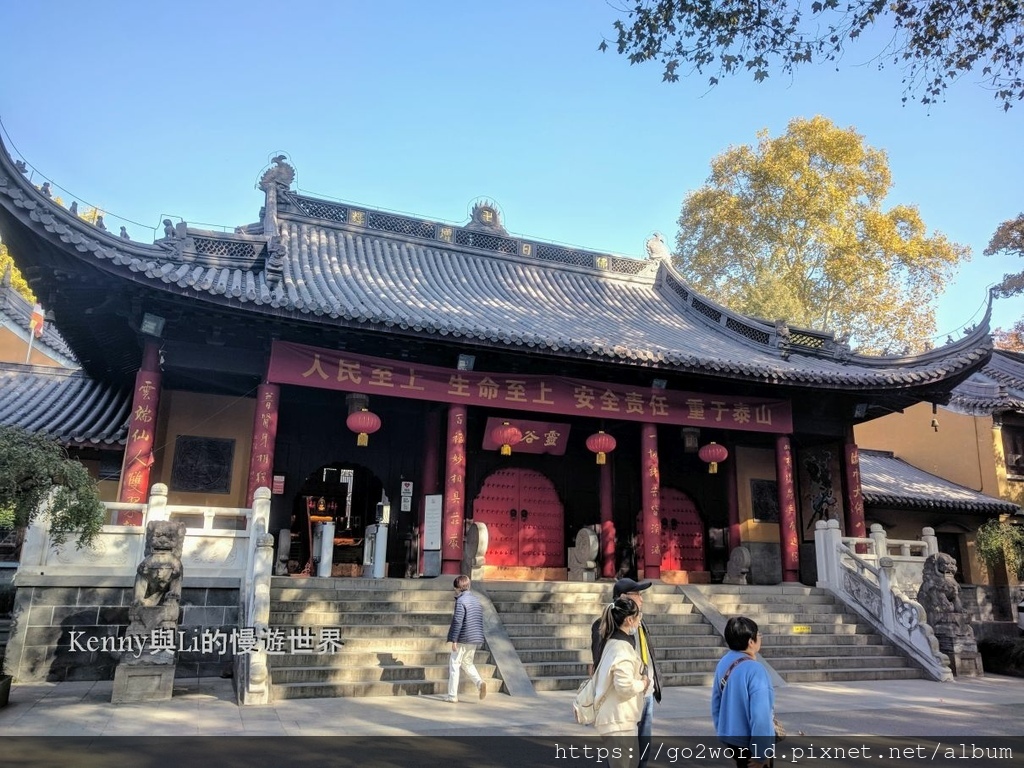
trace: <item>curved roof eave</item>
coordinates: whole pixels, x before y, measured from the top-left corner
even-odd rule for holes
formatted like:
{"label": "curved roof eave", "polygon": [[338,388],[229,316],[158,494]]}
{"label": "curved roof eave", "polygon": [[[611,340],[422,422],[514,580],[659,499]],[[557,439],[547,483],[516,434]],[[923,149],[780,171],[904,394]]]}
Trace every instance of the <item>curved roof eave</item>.
{"label": "curved roof eave", "polygon": [[562,357],[600,359],[619,364],[781,385],[848,390],[918,390],[941,385],[980,366],[992,352],[986,321],[957,343],[915,356],[877,358],[851,354],[822,333],[809,348],[775,337],[759,322],[731,312],[693,293],[667,261],[655,259],[625,266],[633,274],[618,274],[601,267],[603,256],[587,255],[592,266],[557,263],[399,234],[289,214],[280,215],[284,257],[274,275],[269,267],[271,239],[246,233],[224,235],[188,230],[186,238],[220,245],[219,252],[245,246],[248,260],[177,253],[168,243],[150,245],[121,239],[76,217],[39,192],[14,167],[5,149],[0,154],[0,203],[65,251],[153,288],[239,308],[323,324],[385,328],[416,336],[452,337],[487,346],[530,349]]}

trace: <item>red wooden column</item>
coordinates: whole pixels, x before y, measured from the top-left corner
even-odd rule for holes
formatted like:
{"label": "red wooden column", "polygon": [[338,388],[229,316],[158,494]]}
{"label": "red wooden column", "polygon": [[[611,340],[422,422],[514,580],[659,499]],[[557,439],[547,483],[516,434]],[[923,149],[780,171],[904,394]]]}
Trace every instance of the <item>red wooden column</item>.
{"label": "red wooden column", "polygon": [[728,532],[727,551],[731,553],[733,549],[742,545],[741,536],[741,528],[739,512],[736,461],[735,455],[726,464],[726,484],[728,523]]}
{"label": "red wooden column", "polygon": [[438,477],[440,433],[441,428],[440,413],[435,409],[431,408],[427,413],[425,425],[425,439],[422,474],[420,481],[421,492],[418,513],[418,539],[419,543],[417,556],[419,573],[423,573],[425,569],[423,558],[425,535],[425,501],[427,496],[436,495],[439,489],[439,481]]}
{"label": "red wooden column", "polygon": [[442,574],[460,574],[464,542],[466,442],[467,410],[465,406],[452,404],[449,408],[446,448],[445,492],[443,506],[443,527]]}
{"label": "red wooden column", "polygon": [[783,582],[799,582],[799,545],[792,451],[788,435],[777,435],[776,440],[776,465],[778,496],[780,515],[780,538]]}
{"label": "red wooden column", "polygon": [[611,465],[609,461],[599,467],[600,472],[599,487],[599,499],[601,530],[600,542],[602,555],[602,578],[614,578],[616,571],[616,545],[615,528],[613,518],[612,480]]}
{"label": "red wooden column", "polygon": [[[150,471],[154,462],[153,449],[155,442],[155,430],[160,396],[161,376],[159,368],[159,348],[155,342],[147,341],[144,349],[142,363],[136,377],[125,452],[123,462],[118,501],[128,503],[144,503],[147,499],[150,481]],[[117,524],[126,525],[142,525],[142,516],[140,512],[122,511],[118,513]]]}
{"label": "red wooden column", "polygon": [[641,441],[642,458],[641,462],[642,472],[641,485],[642,495],[643,555],[638,560],[638,569],[644,570],[637,575],[644,579],[660,579],[661,554],[660,547],[661,534],[660,513],[660,478],[657,439],[657,427],[653,424],[644,424],[642,428]]}
{"label": "red wooden column", "polygon": [[279,385],[264,383],[258,387],[255,408],[246,499],[248,507],[252,507],[256,489],[262,486],[271,488],[280,397]]}
{"label": "red wooden column", "polygon": [[844,470],[846,494],[846,512],[845,519],[846,535],[854,537],[866,537],[866,530],[864,504],[862,493],[858,446],[852,440],[844,445]]}

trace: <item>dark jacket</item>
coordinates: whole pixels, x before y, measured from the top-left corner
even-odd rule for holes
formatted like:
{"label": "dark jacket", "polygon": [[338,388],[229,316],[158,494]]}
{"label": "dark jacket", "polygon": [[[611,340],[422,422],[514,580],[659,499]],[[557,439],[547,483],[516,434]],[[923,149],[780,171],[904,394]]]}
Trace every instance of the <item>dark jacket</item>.
{"label": "dark jacket", "polygon": [[[649,656],[648,665],[648,672],[653,684],[653,694],[656,701],[660,703],[662,696],[661,687],[655,659],[655,648],[652,639],[645,622],[641,619],[641,629],[646,637]],[[604,644],[600,635],[600,618],[592,623],[592,641],[591,645],[593,668],[596,670],[599,663]],[[638,636],[623,635],[630,639],[639,655]]]}
{"label": "dark jacket", "polygon": [[482,606],[476,596],[468,590],[459,594],[455,599],[455,606],[452,620],[447,637],[448,642],[452,642],[468,644],[484,644],[483,617]]}

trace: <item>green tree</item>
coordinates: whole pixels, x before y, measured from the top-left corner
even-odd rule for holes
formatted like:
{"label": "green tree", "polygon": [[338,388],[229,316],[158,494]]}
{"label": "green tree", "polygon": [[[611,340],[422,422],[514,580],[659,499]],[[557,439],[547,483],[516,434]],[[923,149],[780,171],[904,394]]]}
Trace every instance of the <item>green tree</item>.
{"label": "green tree", "polygon": [[[1016,256],[1024,258],[1024,213],[1020,213],[1015,219],[1002,222],[997,228],[984,252],[985,256],[990,256],[999,254]],[[1024,271],[1005,274],[1001,282],[995,286],[996,295],[1002,297],[1010,297],[1024,292]]]}
{"label": "green tree", "polygon": [[44,435],[30,433],[17,427],[0,426],[0,527],[19,527],[28,525],[40,511],[45,503],[49,504],[49,529],[54,542],[63,543],[70,534],[77,534],[78,546],[87,545],[101,529],[105,515],[105,509],[98,495],[95,482],[81,463],[70,458],[61,445]]}
{"label": "green tree", "polygon": [[0,279],[10,270],[12,285],[13,289],[31,303],[36,299],[27,282],[22,275],[15,264],[5,245],[0,241]]}
{"label": "green tree", "polygon": [[916,208],[902,204],[883,211],[882,204],[891,187],[891,177],[885,152],[867,146],[856,130],[839,128],[820,115],[812,119],[793,119],[784,135],[773,139],[762,130],[757,146],[732,147],[712,160],[710,176],[703,187],[687,195],[682,206],[674,261],[691,285],[733,310],[771,320],[781,318],[794,325],[831,330],[849,337],[863,351],[922,349],[936,332],[932,300],[961,261],[970,258],[970,251],[935,232],[929,236]]}
{"label": "green tree", "polygon": [[975,536],[975,546],[979,559],[991,568],[1005,566],[1007,571],[1019,580],[1024,578],[1024,527],[1011,522],[1008,518],[988,520],[977,529]]}
{"label": "green tree", "polygon": [[[992,91],[1005,110],[1024,97],[1024,4],[1002,0],[843,0],[815,0],[811,3],[787,0],[632,0],[614,24],[616,49],[634,64],[655,60],[662,64],[664,81],[675,82],[683,74],[708,72],[711,86],[722,76],[748,71],[758,83],[768,77],[771,67],[790,75],[802,64],[840,62],[855,39],[875,29],[885,44],[872,55],[880,70],[890,64],[904,69],[904,103],[913,94],[925,105],[937,101],[950,83],[970,72],[980,73],[980,85]],[[609,41],[604,40],[598,48],[606,51]]]}

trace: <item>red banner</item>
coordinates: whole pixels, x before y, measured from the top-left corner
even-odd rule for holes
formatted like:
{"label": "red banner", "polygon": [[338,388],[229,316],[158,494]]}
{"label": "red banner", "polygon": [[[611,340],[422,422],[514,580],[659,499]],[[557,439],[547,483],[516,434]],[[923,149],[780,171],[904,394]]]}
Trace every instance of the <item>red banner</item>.
{"label": "red banner", "polygon": [[274,341],[268,373],[268,382],[468,405],[566,415],[580,415],[653,423],[784,434],[792,432],[791,403],[787,400],[728,396],[640,387],[552,376],[461,371],[348,353],[287,342]]}
{"label": "red banner", "polygon": [[523,439],[513,446],[513,453],[523,453],[564,455],[568,441],[570,424],[489,417],[486,425],[483,443],[483,450],[499,450],[501,446],[492,438],[492,430],[506,422],[520,430]]}

